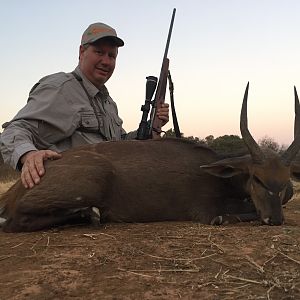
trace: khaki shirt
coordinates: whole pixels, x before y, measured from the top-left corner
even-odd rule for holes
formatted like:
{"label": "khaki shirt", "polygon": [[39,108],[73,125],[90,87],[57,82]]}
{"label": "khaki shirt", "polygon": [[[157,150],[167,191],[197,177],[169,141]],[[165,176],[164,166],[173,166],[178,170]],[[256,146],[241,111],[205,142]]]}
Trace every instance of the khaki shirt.
{"label": "khaki shirt", "polygon": [[85,144],[97,143],[106,140],[111,140],[115,141],[123,139],[132,139],[136,137],[136,131],[127,134],[122,127],[123,120],[118,116],[118,111],[117,106],[110,96],[105,86],[100,90],[95,87],[82,73],[78,66],[74,72],[82,78],[82,82],[89,96],[88,96],[78,80],[74,76],[72,73],[65,73],[61,72],[44,77],[38,82],[30,92],[27,104],[17,114],[10,122],[4,124],[5,128],[0,137],[0,149],[5,163],[9,164],[14,168],[19,168],[18,164],[20,157],[28,151],[35,150],[49,149],[54,151],[61,152],[70,148]]}

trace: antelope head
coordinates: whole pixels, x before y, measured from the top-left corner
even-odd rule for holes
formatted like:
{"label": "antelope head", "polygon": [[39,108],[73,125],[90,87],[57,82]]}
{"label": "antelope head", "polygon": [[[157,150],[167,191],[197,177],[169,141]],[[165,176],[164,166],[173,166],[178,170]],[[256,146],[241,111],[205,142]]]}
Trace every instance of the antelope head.
{"label": "antelope head", "polygon": [[247,111],[247,104],[249,84],[248,82],[244,95],[240,118],[240,129],[242,137],[249,151],[250,155],[248,155],[232,158],[225,159],[200,167],[205,171],[215,176],[226,178],[232,177],[239,174],[248,174],[248,178],[245,187],[246,191],[250,196],[255,206],[257,212],[263,224],[274,225],[281,225],[284,220],[282,205],[288,201],[293,195],[293,188],[290,178],[300,180],[300,162],[296,161],[295,158],[300,148],[300,106],[296,88],[294,88],[295,96],[295,113],[294,140],[285,152],[281,155],[273,151],[262,150],[256,142],[248,130]]}
{"label": "antelope head", "polygon": [[273,225],[281,225],[284,220],[282,208],[282,204],[288,200],[291,195],[287,195],[291,186],[290,177],[298,173],[298,167],[293,162],[300,148],[300,131],[297,127],[297,124],[300,124],[299,114],[300,106],[296,88],[294,88],[295,98],[295,126],[294,130],[295,134],[293,141],[286,151],[281,155],[270,151],[263,151],[253,138],[248,129],[247,114],[247,104],[249,84],[248,82],[245,92],[241,111],[240,122],[240,129],[242,137],[250,153],[251,160],[248,166],[249,178],[247,184],[247,188],[252,200],[261,219],[264,224]]}

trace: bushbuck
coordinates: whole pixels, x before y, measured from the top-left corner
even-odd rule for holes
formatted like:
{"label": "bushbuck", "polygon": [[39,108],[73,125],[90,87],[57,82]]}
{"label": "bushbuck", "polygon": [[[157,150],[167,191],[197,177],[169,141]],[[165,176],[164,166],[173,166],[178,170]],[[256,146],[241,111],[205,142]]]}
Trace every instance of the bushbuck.
{"label": "bushbuck", "polygon": [[[62,159],[46,162],[46,173],[39,184],[31,189],[25,189],[19,179],[0,199],[0,216],[3,222],[3,230],[8,232],[29,231],[38,230],[67,223],[88,220],[97,225],[103,222],[134,222],[179,221],[191,220],[207,224],[220,224],[235,220],[246,221],[260,219],[262,223],[270,225],[281,225],[284,219],[282,207],[293,195],[291,176],[299,179],[299,166],[294,159],[300,147],[300,133],[295,127],[295,139],[282,155],[270,151],[264,152],[255,141],[248,130],[247,113],[248,83],[244,96],[241,112],[240,123],[241,135],[249,151],[247,155],[222,159],[212,150],[205,146],[182,139],[169,139],[163,138],[159,140],[108,142],[84,146],[64,152]],[[299,121],[299,101],[295,88],[295,126]]]}

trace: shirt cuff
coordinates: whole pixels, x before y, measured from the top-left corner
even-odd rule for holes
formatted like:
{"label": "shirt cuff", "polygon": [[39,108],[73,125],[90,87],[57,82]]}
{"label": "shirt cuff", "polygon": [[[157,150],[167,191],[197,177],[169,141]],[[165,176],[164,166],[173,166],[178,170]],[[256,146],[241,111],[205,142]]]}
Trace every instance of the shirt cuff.
{"label": "shirt cuff", "polygon": [[37,149],[33,144],[29,143],[26,143],[16,146],[12,155],[12,164],[15,169],[20,170],[22,166],[20,160],[21,157],[26,153],[30,151],[37,151]]}

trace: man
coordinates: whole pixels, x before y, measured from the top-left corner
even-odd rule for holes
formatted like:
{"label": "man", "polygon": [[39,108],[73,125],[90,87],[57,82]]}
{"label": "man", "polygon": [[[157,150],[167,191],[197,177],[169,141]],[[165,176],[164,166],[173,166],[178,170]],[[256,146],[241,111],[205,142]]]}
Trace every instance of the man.
{"label": "man", "polygon": [[[61,157],[60,152],[79,145],[110,140],[132,139],[136,137],[136,131],[127,134],[122,127],[122,120],[118,115],[117,105],[108,94],[105,84],[114,72],[119,47],[124,45],[123,40],[118,37],[116,31],[111,27],[102,23],[90,24],[83,34],[79,51],[79,64],[73,72],[69,73],[62,72],[43,77],[30,91],[27,105],[19,111],[13,120],[3,125],[4,130],[1,136],[1,151],[5,162],[17,169],[22,170],[21,179],[24,186],[30,188],[39,183],[45,172],[44,161],[48,159],[57,159]],[[157,113],[158,117],[166,124],[169,118],[169,110],[166,103]]]}

